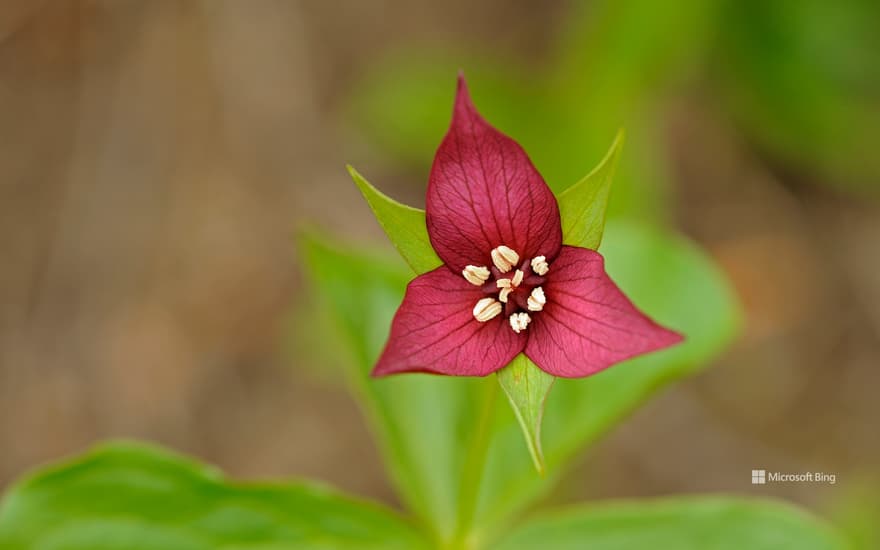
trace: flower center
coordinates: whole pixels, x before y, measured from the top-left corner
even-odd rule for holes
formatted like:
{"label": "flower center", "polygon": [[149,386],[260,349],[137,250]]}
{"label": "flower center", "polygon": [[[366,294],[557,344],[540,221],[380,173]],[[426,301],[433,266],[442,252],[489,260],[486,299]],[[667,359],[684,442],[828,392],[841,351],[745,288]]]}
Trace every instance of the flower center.
{"label": "flower center", "polygon": [[546,297],[542,287],[550,267],[544,255],[521,261],[518,253],[504,244],[491,250],[490,255],[493,263],[491,267],[468,265],[462,272],[463,277],[470,283],[481,288],[487,296],[479,300],[473,310],[473,316],[479,322],[486,322],[502,314],[506,316],[512,329],[517,333],[525,330],[531,321],[530,313],[541,311],[546,303]]}

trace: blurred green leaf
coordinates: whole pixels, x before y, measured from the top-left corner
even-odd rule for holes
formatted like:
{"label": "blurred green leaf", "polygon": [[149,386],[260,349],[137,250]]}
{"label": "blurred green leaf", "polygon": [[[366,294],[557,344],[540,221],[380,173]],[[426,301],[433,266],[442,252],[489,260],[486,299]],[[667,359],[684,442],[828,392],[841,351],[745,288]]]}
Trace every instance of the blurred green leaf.
{"label": "blurred green leaf", "polygon": [[[461,522],[474,526],[473,541],[492,540],[516,514],[547,493],[576,455],[662,385],[701,368],[730,341],[737,325],[737,307],[724,279],[708,258],[688,241],[641,225],[609,223],[601,250],[610,274],[635,303],[659,321],[686,334],[686,342],[674,348],[633,359],[584,380],[558,380],[546,405],[542,431],[548,478],[536,476],[531,457],[523,451],[522,430],[507,404],[497,401],[484,462],[478,464],[467,456],[466,449],[486,445],[478,426],[494,380],[446,377],[415,374],[373,380],[367,376],[388,334],[390,321],[411,275],[401,264],[395,269],[393,260],[337,249],[312,236],[303,240],[301,248],[317,289],[339,322],[344,337],[353,352],[353,381],[378,435],[390,475],[403,499],[443,542],[461,535]],[[461,510],[473,506],[473,517],[461,517]],[[475,503],[464,502],[473,495]]]}
{"label": "blurred green leaf", "polygon": [[880,547],[880,524],[878,520],[880,516],[880,480],[874,475],[857,474],[849,475],[845,486],[833,498],[830,513],[835,523],[851,542],[854,550],[875,550]]}
{"label": "blurred green leaf", "polygon": [[820,520],[792,506],[778,502],[717,497],[686,497],[651,501],[623,502],[577,507],[535,518],[513,531],[494,547],[500,550],[547,548],[558,550],[588,548],[592,550],[624,550],[648,548],[687,550],[842,550],[848,547],[834,530]]}
{"label": "blurred green leaf", "polygon": [[541,426],[546,398],[553,384],[555,377],[538,368],[531,360],[521,354],[515,358],[511,364],[499,371],[497,375],[499,383],[506,394],[525,437],[527,447],[538,473],[544,476],[545,466],[543,452],[541,444]]}
{"label": "blurred green leaf", "polygon": [[614,173],[624,142],[624,132],[620,130],[607,154],[593,171],[559,195],[558,199],[563,232],[563,243],[595,250],[599,248],[604,230],[608,198]]}
{"label": "blurred green leaf", "polygon": [[348,166],[348,171],[370,206],[377,220],[397,250],[414,271],[420,274],[431,270],[442,264],[431,245],[426,227],[424,211],[413,208],[394,200],[380,192],[365,179],[352,167]]}
{"label": "blurred green leaf", "polygon": [[208,550],[226,548],[263,550],[287,548],[308,549],[422,548],[426,546],[409,524],[379,505],[357,501],[318,485],[301,483],[279,484],[244,484],[227,481],[217,470],[155,447],[130,443],[120,443],[101,447],[74,460],[46,468],[12,487],[0,505],[0,548],[7,550]]}
{"label": "blurred green leaf", "polygon": [[482,414],[490,387],[497,384],[496,380],[412,374],[373,380],[369,374],[385,342],[393,315],[401,301],[406,284],[413,274],[398,259],[339,249],[312,235],[305,235],[300,240],[300,250],[316,291],[337,322],[340,336],[352,354],[348,378],[369,419],[394,486],[408,508],[414,512],[438,541],[450,541],[459,529],[459,503],[465,471],[466,449],[476,444],[476,426]]}
{"label": "blurred green leaf", "polygon": [[847,186],[850,190],[880,191],[880,156],[876,155],[876,144],[880,138],[880,111],[877,98],[880,91],[880,65],[877,61],[880,39],[876,29],[880,16],[880,3],[872,0],[833,2],[806,0],[789,4],[754,0],[745,0],[735,3],[725,3],[724,25],[720,27],[711,82],[717,83],[716,92],[725,109],[748,137],[783,165],[794,166],[799,174],[815,177],[821,182]]}

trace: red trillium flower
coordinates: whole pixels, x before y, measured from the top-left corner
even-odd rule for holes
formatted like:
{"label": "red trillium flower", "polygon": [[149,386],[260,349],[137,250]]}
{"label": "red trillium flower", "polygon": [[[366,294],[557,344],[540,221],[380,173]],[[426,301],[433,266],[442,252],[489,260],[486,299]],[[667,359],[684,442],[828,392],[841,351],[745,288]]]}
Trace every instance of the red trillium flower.
{"label": "red trillium flower", "polygon": [[682,340],[681,335],[662,327],[640,312],[605,273],[603,257],[595,250],[563,245],[560,214],[556,199],[521,147],[514,141],[488,124],[472,104],[463,77],[459,79],[452,123],[435,156],[428,183],[426,206],[427,229],[433,248],[445,264],[412,280],[392,323],[389,340],[372,374],[376,376],[407,372],[424,372],[460,376],[485,376],[507,365],[521,352],[543,370],[555,376],[573,378],[591,375],[627,358],[670,346]]}

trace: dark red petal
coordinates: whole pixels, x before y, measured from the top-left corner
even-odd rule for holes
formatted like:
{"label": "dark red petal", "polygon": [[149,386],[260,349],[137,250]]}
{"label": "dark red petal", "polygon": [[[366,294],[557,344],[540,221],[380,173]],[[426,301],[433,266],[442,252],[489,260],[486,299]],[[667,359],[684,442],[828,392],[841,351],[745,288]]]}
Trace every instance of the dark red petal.
{"label": "dark red petal", "polygon": [[521,147],[517,143],[488,124],[477,111],[470,99],[464,79],[460,75],[452,123],[436,154],[429,179],[426,204],[427,227],[432,245],[443,261],[457,272],[467,265],[491,265],[490,251],[501,244],[511,247],[524,259],[542,255],[553,260],[561,245],[561,222],[556,199]]}
{"label": "dark red petal", "polygon": [[473,286],[462,277],[454,274],[445,267],[441,267],[418,277],[409,284],[403,301],[394,318],[388,342],[372,374],[378,376],[406,372],[424,372],[460,376],[485,376],[507,365],[525,347],[526,333],[516,335],[502,314],[482,324],[473,317],[473,308],[480,299],[486,297],[480,287]]}
{"label": "dark red petal", "polygon": [[542,369],[555,376],[573,378],[591,375],[627,358],[668,347],[682,341],[682,336],[657,324],[637,309],[608,276],[604,269],[604,260],[600,254],[591,250],[564,245],[559,255],[551,265],[544,287],[547,303],[542,311],[532,314],[532,321],[528,329],[530,336],[524,353]]}

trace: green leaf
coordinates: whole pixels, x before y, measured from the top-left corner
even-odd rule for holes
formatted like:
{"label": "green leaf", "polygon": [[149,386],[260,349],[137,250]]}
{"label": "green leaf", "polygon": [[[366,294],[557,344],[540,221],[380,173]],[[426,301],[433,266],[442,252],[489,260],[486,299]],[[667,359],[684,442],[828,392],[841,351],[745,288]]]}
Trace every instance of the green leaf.
{"label": "green leaf", "polygon": [[876,2],[800,2],[787,6],[772,2],[748,1],[735,6],[722,4],[724,25],[719,28],[717,53],[720,57],[710,80],[715,87],[713,95],[751,141],[776,157],[778,163],[796,167],[798,173],[809,174],[811,183],[846,187],[875,197],[880,188],[880,157],[874,153],[880,136],[880,112],[877,108],[877,91],[880,86],[880,65],[876,60],[877,42],[876,21],[880,20],[880,5]]}
{"label": "green leaf", "polygon": [[[563,240],[565,244],[598,250],[604,230],[606,209],[613,176],[624,141],[624,132],[620,130],[606,155],[595,169],[578,182],[567,189],[558,197],[563,233]],[[543,411],[554,377],[542,371],[523,355],[512,364],[498,373],[498,379],[507,395],[522,430],[532,459],[539,474],[543,476],[545,472],[545,463],[540,438]]]}
{"label": "green leaf", "polygon": [[377,220],[395,247],[404,259],[416,273],[426,273],[442,264],[430,243],[425,221],[425,214],[423,210],[410,207],[392,199],[382,193],[361,176],[353,167],[347,166],[349,173],[372,209]]}
{"label": "green leaf", "polygon": [[535,467],[540,475],[544,475],[545,467],[544,455],[541,445],[541,425],[546,398],[553,384],[555,377],[541,370],[525,356],[521,354],[515,358],[511,364],[497,373],[499,383],[506,394],[520,426],[525,436],[526,444]]}
{"label": "green leaf", "polygon": [[425,548],[425,544],[410,525],[390,511],[378,505],[354,500],[318,485],[303,483],[275,484],[245,484],[228,481],[217,470],[155,447],[131,443],[120,443],[100,447],[76,459],[44,469],[14,486],[5,496],[0,507],[0,549],[9,550],[209,550],[226,548],[238,550],[380,548]]}
{"label": "green leaf", "polygon": [[619,130],[607,154],[593,171],[560,194],[558,198],[563,234],[563,242],[567,244],[595,250],[599,248],[604,230],[607,204],[612,180],[625,139],[624,130]]}
{"label": "green leaf", "polygon": [[790,505],[779,502],[718,497],[685,497],[652,501],[624,502],[576,507],[565,511],[548,514],[532,520],[510,533],[495,547],[499,550],[530,550],[536,548],[610,550],[627,550],[635,548],[654,548],[683,550],[842,550],[848,547],[836,532],[822,521]]}

